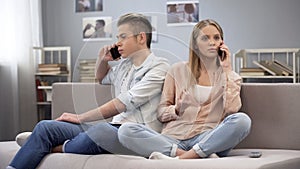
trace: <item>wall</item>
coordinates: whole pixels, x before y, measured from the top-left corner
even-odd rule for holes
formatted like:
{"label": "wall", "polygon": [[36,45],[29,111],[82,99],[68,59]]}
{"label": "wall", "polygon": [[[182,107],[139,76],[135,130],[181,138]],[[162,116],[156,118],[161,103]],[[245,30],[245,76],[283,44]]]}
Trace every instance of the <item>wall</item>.
{"label": "wall", "polygon": [[[75,13],[75,0],[43,0],[44,38],[44,42],[45,46],[52,46],[67,45],[72,47],[72,62],[75,66],[73,78],[74,81],[78,80],[78,74],[76,66],[77,59],[82,58],[96,58],[99,50],[103,45],[112,43],[116,40],[114,37],[113,41],[87,42],[82,41],[82,17],[107,16],[112,16],[114,23],[120,15],[129,12],[139,12],[158,16],[158,42],[152,45],[153,51],[157,54],[168,58],[172,63],[181,60],[186,60],[188,53],[188,44],[192,26],[187,26],[171,27],[166,25],[166,0],[126,0],[122,1],[114,0],[104,0],[104,8],[102,12],[95,12]],[[199,0],[200,19],[211,18],[219,22],[223,28],[225,33],[225,43],[230,47],[232,54],[243,48],[296,48],[300,47],[300,35],[297,30],[300,26],[300,22],[298,18],[300,15],[300,1],[296,0],[288,0],[284,1],[278,0],[225,0]],[[116,29],[113,35],[115,38]]]}

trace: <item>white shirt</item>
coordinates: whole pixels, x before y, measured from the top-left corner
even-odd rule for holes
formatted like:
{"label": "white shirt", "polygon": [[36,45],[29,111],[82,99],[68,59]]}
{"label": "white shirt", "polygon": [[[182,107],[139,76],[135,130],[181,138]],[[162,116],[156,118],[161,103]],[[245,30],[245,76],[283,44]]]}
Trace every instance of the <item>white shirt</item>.
{"label": "white shirt", "polygon": [[111,68],[107,75],[106,75],[102,81],[102,84],[112,84],[115,88],[115,95],[126,107],[126,111],[114,116],[112,123],[132,122],[145,124],[146,125],[157,131],[161,130],[162,125],[157,119],[157,113],[156,111],[159,104],[163,85],[166,74],[170,66],[168,62],[165,58],[160,57],[156,57],[152,52],[146,59],[141,66],[135,67],[129,58],[123,60],[117,65]]}
{"label": "white shirt", "polygon": [[199,102],[201,103],[199,104],[205,103],[203,102],[207,101],[208,98],[210,94],[212,87],[213,86],[205,86],[199,85],[195,85],[194,88],[195,95],[195,99]]}

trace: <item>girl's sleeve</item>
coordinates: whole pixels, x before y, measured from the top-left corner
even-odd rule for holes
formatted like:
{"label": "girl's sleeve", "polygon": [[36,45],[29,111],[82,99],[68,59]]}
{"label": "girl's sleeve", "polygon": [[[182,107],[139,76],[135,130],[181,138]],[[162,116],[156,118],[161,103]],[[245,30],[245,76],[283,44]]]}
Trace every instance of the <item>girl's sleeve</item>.
{"label": "girl's sleeve", "polygon": [[158,119],[162,122],[170,122],[168,121],[176,120],[178,117],[176,113],[175,107],[176,93],[176,88],[175,81],[172,70],[170,70],[167,74],[165,80],[163,88],[163,90],[160,103],[158,109]]}
{"label": "girl's sleeve", "polygon": [[229,71],[231,72],[226,73],[225,83],[225,88],[223,97],[224,101],[224,110],[225,114],[230,114],[238,112],[242,105],[240,96],[241,82],[241,77],[235,72],[233,71]]}

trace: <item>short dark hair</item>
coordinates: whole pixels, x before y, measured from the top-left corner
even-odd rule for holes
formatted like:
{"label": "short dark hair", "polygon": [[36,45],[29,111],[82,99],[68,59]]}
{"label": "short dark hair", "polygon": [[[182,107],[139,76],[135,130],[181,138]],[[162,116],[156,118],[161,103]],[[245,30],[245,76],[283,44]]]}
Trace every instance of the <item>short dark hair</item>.
{"label": "short dark hair", "polygon": [[98,23],[103,25],[104,27],[105,25],[105,21],[103,19],[99,19],[95,21],[98,22]]}
{"label": "short dark hair", "polygon": [[118,28],[120,25],[126,24],[130,24],[131,25],[133,29],[133,33],[136,35],[137,35],[141,32],[145,32],[146,33],[147,43],[147,47],[150,48],[152,39],[152,26],[147,17],[141,14],[135,13],[127,13],[129,14],[122,15],[119,19],[117,24]]}

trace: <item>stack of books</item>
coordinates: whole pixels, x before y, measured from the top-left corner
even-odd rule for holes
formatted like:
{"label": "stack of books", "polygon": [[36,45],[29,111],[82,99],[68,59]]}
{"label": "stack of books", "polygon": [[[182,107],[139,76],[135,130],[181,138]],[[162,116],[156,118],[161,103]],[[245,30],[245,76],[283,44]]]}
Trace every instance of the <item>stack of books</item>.
{"label": "stack of books", "polygon": [[39,64],[38,66],[38,70],[39,74],[52,75],[65,74],[69,73],[68,72],[66,65],[67,64]]}
{"label": "stack of books", "polygon": [[260,68],[241,68],[240,71],[240,75],[243,76],[261,76],[268,75],[266,71],[264,69]]}
{"label": "stack of books", "polygon": [[96,59],[82,59],[84,60],[80,60],[79,64],[80,76],[80,82],[84,82],[95,83],[97,81],[95,75]]}

